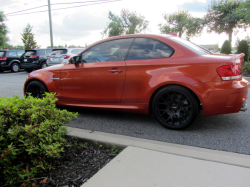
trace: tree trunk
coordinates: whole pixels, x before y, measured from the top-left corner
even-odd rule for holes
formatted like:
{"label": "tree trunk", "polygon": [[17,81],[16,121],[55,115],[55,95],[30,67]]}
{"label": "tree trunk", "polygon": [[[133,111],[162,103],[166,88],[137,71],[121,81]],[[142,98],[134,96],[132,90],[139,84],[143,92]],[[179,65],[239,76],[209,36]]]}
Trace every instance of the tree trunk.
{"label": "tree trunk", "polygon": [[230,29],[228,33],[229,37],[229,41],[231,47],[232,45],[232,37],[233,29]]}

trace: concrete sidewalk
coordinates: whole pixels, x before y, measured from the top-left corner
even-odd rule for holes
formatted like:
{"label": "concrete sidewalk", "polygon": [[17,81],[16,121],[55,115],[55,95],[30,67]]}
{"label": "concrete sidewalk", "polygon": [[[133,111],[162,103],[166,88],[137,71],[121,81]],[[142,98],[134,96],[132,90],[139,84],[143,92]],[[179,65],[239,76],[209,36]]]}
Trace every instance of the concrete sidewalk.
{"label": "concrete sidewalk", "polygon": [[231,187],[235,186],[239,187],[244,186],[250,187],[250,156],[241,154],[206,149],[195,147],[174,144],[156,141],[125,136],[94,131],[85,130],[76,128],[67,127],[70,135],[88,140],[101,142],[126,147],[121,153],[83,185],[83,187],[126,187],[145,187],[158,186],[162,187],[171,186],[188,186],[192,187],[197,186],[224,186]]}

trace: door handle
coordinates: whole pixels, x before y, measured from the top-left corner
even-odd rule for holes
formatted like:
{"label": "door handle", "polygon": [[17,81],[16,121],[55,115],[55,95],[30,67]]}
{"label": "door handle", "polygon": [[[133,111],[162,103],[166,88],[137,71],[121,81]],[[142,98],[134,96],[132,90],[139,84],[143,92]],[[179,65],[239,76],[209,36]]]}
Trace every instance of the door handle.
{"label": "door handle", "polygon": [[107,71],[111,72],[109,73],[115,73],[113,74],[120,73],[123,71],[120,69],[112,69]]}

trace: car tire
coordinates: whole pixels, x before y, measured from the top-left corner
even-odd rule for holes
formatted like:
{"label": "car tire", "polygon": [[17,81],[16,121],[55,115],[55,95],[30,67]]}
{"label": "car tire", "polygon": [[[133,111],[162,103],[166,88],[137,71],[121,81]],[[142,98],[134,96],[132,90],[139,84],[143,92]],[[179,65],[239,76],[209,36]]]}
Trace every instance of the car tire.
{"label": "car tire", "polygon": [[18,63],[14,62],[13,64],[12,62],[11,68],[11,72],[18,72],[20,69],[20,65]]}
{"label": "car tire", "polygon": [[25,69],[25,71],[29,73],[33,71],[33,69]]}
{"label": "car tire", "polygon": [[29,82],[25,89],[25,96],[27,97],[29,94],[29,92],[31,96],[37,98],[43,98],[45,93],[49,91],[48,90],[44,84],[39,81],[32,81],[30,82]]}
{"label": "car tire", "polygon": [[46,62],[42,62],[40,66],[41,69],[48,67],[47,66]]}
{"label": "car tire", "polygon": [[170,85],[172,86],[167,86],[162,88],[157,92],[153,98],[152,103],[152,110],[153,114],[160,123],[165,127],[171,129],[177,130],[185,128],[189,126],[193,123],[197,116],[199,112],[199,105],[193,94],[187,89],[181,86],[175,85]]}

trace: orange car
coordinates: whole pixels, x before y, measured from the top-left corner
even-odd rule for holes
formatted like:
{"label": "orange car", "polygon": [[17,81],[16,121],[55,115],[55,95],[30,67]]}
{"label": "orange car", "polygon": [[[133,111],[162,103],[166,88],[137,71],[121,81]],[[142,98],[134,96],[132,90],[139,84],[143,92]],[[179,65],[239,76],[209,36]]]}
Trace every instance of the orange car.
{"label": "orange car", "polygon": [[30,73],[24,85],[24,94],[30,93],[35,97],[42,97],[45,92],[55,92],[58,96],[58,100],[57,105],[82,107],[101,108],[137,112],[149,114],[152,113],[161,124],[170,129],[179,129],[184,128],[192,124],[201,109],[203,110],[203,115],[210,115],[234,113],[247,109],[246,102],[248,90],[248,82],[242,76],[242,66],[244,54],[230,55],[214,54],[207,50],[199,46],[175,36],[171,35],[134,34],[112,37],[98,42],[86,48],[76,56],[71,58],[68,63],[50,67]]}

